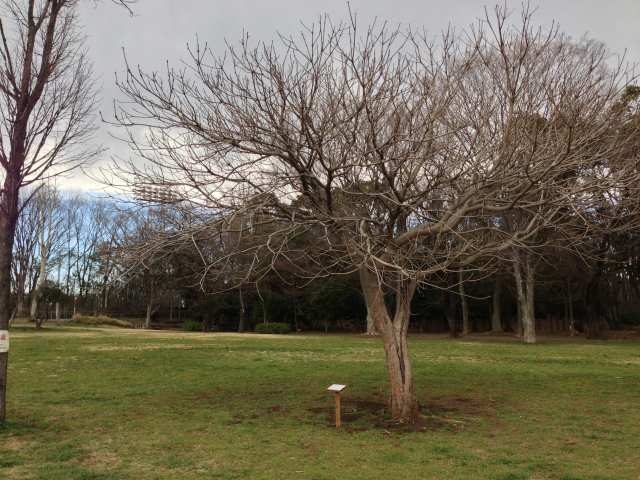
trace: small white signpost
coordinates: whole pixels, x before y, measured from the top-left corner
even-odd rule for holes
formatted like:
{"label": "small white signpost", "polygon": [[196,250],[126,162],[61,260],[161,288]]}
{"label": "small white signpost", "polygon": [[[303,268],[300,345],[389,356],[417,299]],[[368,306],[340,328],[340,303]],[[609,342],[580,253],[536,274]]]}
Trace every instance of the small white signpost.
{"label": "small white signpost", "polygon": [[335,399],[335,424],[337,429],[341,428],[341,392],[348,386],[341,384],[332,384],[326,389],[329,391],[334,393]]}
{"label": "small white signpost", "polygon": [[0,353],[7,353],[9,350],[9,332],[6,330],[0,330]]}

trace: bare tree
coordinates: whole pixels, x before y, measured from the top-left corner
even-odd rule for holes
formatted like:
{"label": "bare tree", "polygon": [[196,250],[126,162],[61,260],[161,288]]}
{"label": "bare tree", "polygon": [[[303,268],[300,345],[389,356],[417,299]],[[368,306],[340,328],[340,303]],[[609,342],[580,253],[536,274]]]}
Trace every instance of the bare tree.
{"label": "bare tree", "polygon": [[90,293],[91,281],[97,267],[96,261],[101,247],[111,237],[112,229],[111,217],[108,206],[100,200],[92,199],[83,199],[80,203],[79,208],[76,212],[75,220],[72,225],[72,263],[70,272],[76,289],[75,292],[81,299]]}
{"label": "bare tree", "polygon": [[36,322],[36,327],[40,329],[43,318],[38,311],[38,305],[42,290],[47,283],[48,275],[55,264],[61,260],[62,241],[65,233],[63,229],[64,213],[62,207],[62,199],[58,190],[50,186],[43,186],[37,192],[32,202],[35,208],[37,218],[38,246],[38,277],[35,287],[31,292],[30,298],[31,302],[30,315],[31,320]]}
{"label": "bare tree", "polygon": [[[62,173],[91,158],[96,152],[86,147],[86,141],[92,132],[92,110],[95,100],[91,69],[84,52],[82,38],[77,27],[76,8],[79,0],[3,0],[0,4],[0,273],[0,330],[8,327],[10,305],[10,273],[15,229],[21,207],[19,200],[21,188],[37,185],[51,177]],[[6,413],[6,390],[8,353],[1,353],[0,358],[0,421],[4,421]]]}
{"label": "bare tree", "polygon": [[459,107],[469,126],[456,134],[462,145],[472,145],[477,155],[484,157],[482,165],[508,165],[511,171],[499,187],[506,201],[516,201],[527,208],[508,209],[495,216],[503,230],[515,233],[527,229],[530,235],[519,239],[506,252],[504,259],[512,264],[524,341],[535,343],[535,305],[536,265],[551,248],[577,251],[595,235],[596,230],[605,231],[614,217],[600,217],[596,222],[586,213],[598,207],[603,196],[612,197],[636,184],[637,174],[628,165],[612,168],[615,162],[628,158],[627,152],[635,134],[623,128],[624,122],[615,112],[621,95],[633,79],[632,70],[622,59],[612,63],[611,55],[603,44],[586,38],[575,42],[560,32],[557,25],[544,29],[534,26],[530,11],[524,10],[519,25],[513,25],[505,8],[497,7],[470,33],[477,45],[476,64],[464,80]]}
{"label": "bare tree", "polygon": [[96,275],[99,279],[97,283],[100,301],[98,312],[107,311],[109,307],[110,293],[111,288],[118,279],[120,273],[115,253],[127,236],[131,215],[121,212],[112,212],[109,216],[108,228],[96,251],[95,261],[97,262]]}
{"label": "bare tree", "polygon": [[[202,278],[228,277],[232,265],[246,265],[234,280],[258,279],[268,269],[287,273],[310,281],[325,276],[358,272],[368,311],[384,345],[391,390],[390,409],[395,421],[414,422],[419,412],[407,342],[412,297],[420,285],[441,284],[459,272],[482,270],[496,259],[503,260],[512,249],[530,251],[538,232],[560,215],[545,217],[535,210],[541,205],[557,213],[580,198],[580,188],[566,179],[580,166],[597,159],[585,149],[604,128],[603,107],[613,100],[622,80],[601,61],[591,70],[581,67],[582,50],[553,30],[546,33],[533,27],[529,11],[518,26],[509,26],[506,14],[499,9],[462,41],[446,32],[437,45],[410,31],[376,23],[363,30],[353,16],[348,23],[333,23],[325,16],[295,37],[280,37],[279,44],[251,44],[247,37],[220,58],[201,45],[191,50],[190,66],[158,74],[128,67],[127,76],[118,83],[125,98],[115,114],[140,162],[118,162],[108,182],[163,187],[182,200],[177,207],[213,214],[196,226],[154,240],[147,250],[148,255],[173,243],[191,243],[202,252]],[[522,130],[516,120],[535,113],[553,124],[566,114],[566,127],[546,130],[544,141],[535,141],[542,133]],[[245,246],[208,255],[202,246],[212,238],[239,233],[252,240]],[[529,219],[506,228],[501,219],[507,216]],[[574,97],[589,85],[589,102]],[[512,73],[510,60],[517,55],[520,72]],[[576,132],[572,127],[579,121],[591,125]],[[505,55],[487,57],[487,52],[504,50]],[[614,152],[611,141],[599,153]],[[543,52],[552,46],[559,57]],[[444,288],[457,290],[458,280]],[[250,255],[252,262],[234,262]]]}
{"label": "bare tree", "polygon": [[[34,202],[31,202],[22,208],[16,227],[12,267],[13,289],[15,296],[15,301],[14,316],[21,317],[27,316],[27,311],[25,306],[26,294],[35,283],[37,257],[39,214]],[[30,192],[26,191],[23,196],[31,197]]]}

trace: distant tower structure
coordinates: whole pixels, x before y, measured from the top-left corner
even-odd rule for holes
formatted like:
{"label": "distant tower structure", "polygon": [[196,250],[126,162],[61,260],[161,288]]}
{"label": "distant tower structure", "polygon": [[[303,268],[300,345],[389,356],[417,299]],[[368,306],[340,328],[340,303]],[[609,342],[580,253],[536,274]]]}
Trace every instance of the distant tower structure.
{"label": "distant tower structure", "polygon": [[142,201],[162,205],[175,204],[181,201],[178,195],[167,187],[162,187],[150,185],[139,185],[134,188],[134,194],[136,199]]}

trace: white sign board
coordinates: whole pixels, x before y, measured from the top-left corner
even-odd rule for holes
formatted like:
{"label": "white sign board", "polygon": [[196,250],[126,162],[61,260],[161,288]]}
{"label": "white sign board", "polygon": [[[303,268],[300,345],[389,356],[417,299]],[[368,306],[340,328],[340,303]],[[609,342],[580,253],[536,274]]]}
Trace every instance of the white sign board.
{"label": "white sign board", "polygon": [[340,392],[346,388],[346,385],[338,384],[331,384],[327,389],[328,391],[335,392]]}
{"label": "white sign board", "polygon": [[9,332],[6,330],[0,330],[0,353],[7,353],[9,350]]}

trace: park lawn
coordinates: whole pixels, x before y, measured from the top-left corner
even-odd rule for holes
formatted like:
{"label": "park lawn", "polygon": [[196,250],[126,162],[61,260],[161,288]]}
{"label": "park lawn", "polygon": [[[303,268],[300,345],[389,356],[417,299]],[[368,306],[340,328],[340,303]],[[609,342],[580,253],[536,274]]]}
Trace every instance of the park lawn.
{"label": "park lawn", "polygon": [[[588,342],[553,339],[532,347],[504,339],[454,340],[417,336],[410,340],[418,393],[425,418],[420,431],[404,432],[385,422],[383,408],[386,380],[380,340],[355,336],[292,335],[270,336],[156,332],[133,330],[50,327],[40,332],[25,327],[14,329],[10,361],[9,422],[0,432],[0,479],[86,480],[205,479],[536,479],[640,479],[640,343],[630,341]],[[341,432],[332,428],[332,398],[324,389],[333,382],[348,383],[344,398],[345,424]]]}

